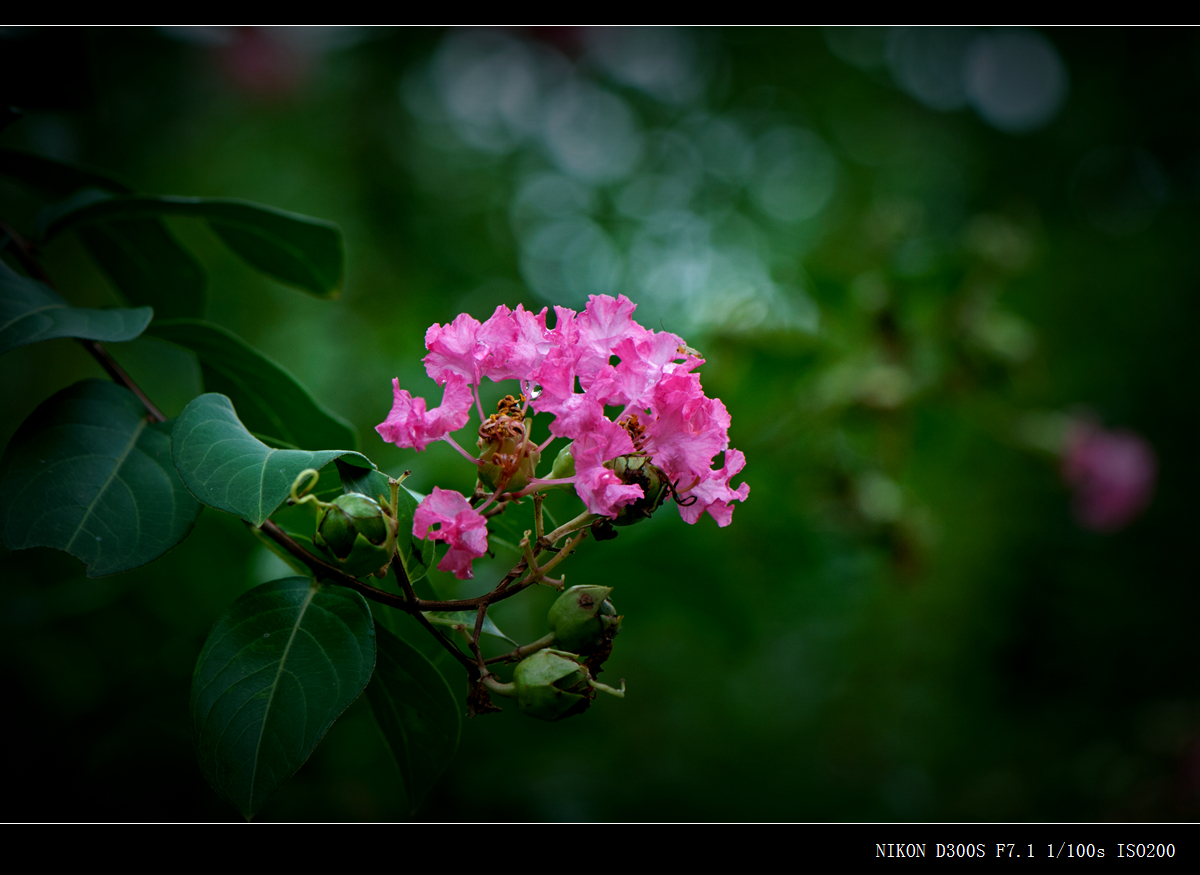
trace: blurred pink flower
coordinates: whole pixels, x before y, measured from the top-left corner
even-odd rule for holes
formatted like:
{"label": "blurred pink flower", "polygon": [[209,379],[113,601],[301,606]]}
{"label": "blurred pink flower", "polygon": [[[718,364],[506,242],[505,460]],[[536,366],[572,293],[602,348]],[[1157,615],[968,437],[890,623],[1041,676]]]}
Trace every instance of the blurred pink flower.
{"label": "blurred pink flower", "polygon": [[244,26],[232,28],[230,43],[218,49],[218,61],[221,71],[238,89],[249,97],[269,102],[291,98],[303,88],[313,63],[313,57],[294,42],[288,40],[283,30]]}
{"label": "blurred pink flower", "polygon": [[1082,526],[1099,532],[1114,532],[1125,527],[1144,510],[1151,500],[1157,472],[1157,462],[1152,447],[1144,438],[1128,430],[1105,430],[1090,421],[1075,421],[1068,434],[1062,457],[1062,476],[1074,494],[1074,508],[1076,517]]}

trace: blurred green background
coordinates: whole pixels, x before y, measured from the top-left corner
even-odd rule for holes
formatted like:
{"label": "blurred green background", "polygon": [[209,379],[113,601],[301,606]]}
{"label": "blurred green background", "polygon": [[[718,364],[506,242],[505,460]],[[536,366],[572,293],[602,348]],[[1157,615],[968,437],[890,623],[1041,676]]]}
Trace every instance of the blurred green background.
{"label": "blurred green background", "polygon": [[[752,493],[727,527],[684,524],[671,506],[609,543],[586,542],[567,569],[569,582],[610,584],[625,623],[603,680],[627,679],[628,695],[556,725],[506,711],[466,722],[460,754],[414,817],[429,820],[1194,820],[1200,817],[1200,685],[1197,681],[1196,457],[1194,333],[1200,248],[1200,34],[1168,30],[806,29],[6,29],[0,30],[1,101],[26,109],[0,143],[111,172],[142,192],[242,198],[338,222],[346,236],[347,278],[340,302],[322,302],[253,275],[197,223],[171,222],[209,270],[209,317],[266,351],[357,427],[364,452],[417,490],[472,487],[461,459],[441,443],[422,455],[383,444],[373,430],[391,408],[391,381],[439,403],[421,364],[425,329],[465,311],[483,320],[500,304],[583,308],[589,294],[628,294],[642,325],[679,334],[704,355],[703,386],[726,404]],[[236,820],[205,783],[194,761],[187,707],[192,664],[213,621],[241,591],[286,572],[237,520],[206,508],[189,540],[150,567],[91,581],[74,558],[42,549],[0,554],[0,616],[9,820]],[[260,820],[402,819],[409,815],[396,770],[361,699],[260,814]],[[1097,532],[1061,475],[1064,432],[1080,421],[1140,433],[1158,460],[1151,503]],[[20,349],[0,360],[1,444],[51,392],[101,371],[80,348],[63,339]],[[201,388],[190,355],[148,338],[111,349],[171,417]],[[117,305],[116,293],[68,234],[42,253],[60,290],[78,304]],[[496,622],[519,641],[541,636],[550,592],[500,604]],[[0,218],[27,229],[43,203],[11,181],[0,181]],[[516,559],[502,550],[467,583],[435,579],[442,594],[476,595]],[[461,670],[447,666],[452,687],[465,693]]]}

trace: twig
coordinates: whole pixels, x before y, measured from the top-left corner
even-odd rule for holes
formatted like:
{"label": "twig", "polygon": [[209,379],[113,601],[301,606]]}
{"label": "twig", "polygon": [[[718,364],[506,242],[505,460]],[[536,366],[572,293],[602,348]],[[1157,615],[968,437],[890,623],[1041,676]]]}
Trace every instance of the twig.
{"label": "twig", "polygon": [[157,408],[128,374],[111,356],[100,342],[76,338],[79,343],[91,354],[114,381],[123,386],[135,395],[144,406],[152,420],[158,422],[165,422],[167,417]]}
{"label": "twig", "polygon": [[[469,669],[474,669],[474,663],[464,654],[435,626],[428,619],[420,610],[411,613],[432,636],[462,664]],[[399,555],[393,555],[391,566],[404,593],[407,601],[414,603],[419,602]]]}
{"label": "twig", "polygon": [[542,577],[563,561],[587,536],[589,529],[584,528],[559,551],[557,555],[553,558],[545,565],[541,567],[539,576]]}
{"label": "twig", "polygon": [[482,677],[486,678],[488,674],[483,656],[480,647],[479,642],[481,635],[483,623],[487,613],[488,603],[483,603],[478,607],[472,636],[470,642],[470,646],[475,656],[475,662],[479,669]]}
{"label": "twig", "polygon": [[350,588],[375,601],[405,610],[410,610],[408,602],[403,598],[365,583],[347,574],[340,569],[309,553],[284,530],[272,521],[266,520],[259,529],[300,561],[310,568],[318,579]]}

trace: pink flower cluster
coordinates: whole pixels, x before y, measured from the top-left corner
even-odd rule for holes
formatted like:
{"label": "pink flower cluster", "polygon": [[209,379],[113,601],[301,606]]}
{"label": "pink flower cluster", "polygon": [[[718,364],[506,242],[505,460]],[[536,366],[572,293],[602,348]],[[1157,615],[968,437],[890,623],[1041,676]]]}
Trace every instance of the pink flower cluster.
{"label": "pink flower cluster", "polygon": [[[427,374],[444,389],[441,406],[428,411],[424,398],[414,398],[394,380],[394,405],[386,420],[376,428],[385,441],[422,451],[432,441],[445,440],[474,462],[450,435],[467,424],[472,404],[485,420],[477,389],[484,377],[496,382],[515,379],[533,411],[553,417],[542,450],[557,436],[572,440],[575,476],[555,481],[533,479],[520,495],[561,483],[571,483],[589,511],[609,518],[644,496],[641,486],[625,483],[604,464],[622,455],[642,453],[667,475],[677,496],[687,497],[679,506],[681,517],[694,524],[705,511],[721,526],[730,524],[733,501],[747,498],[749,485],[732,488],[729,481],[745,467],[744,455],[728,445],[729,414],[720,400],[706,398],[695,370],[704,361],[675,334],[646,330],[631,318],[636,306],[625,297],[591,296],[583,313],[555,306],[555,328],[546,327],[547,309],[534,313],[501,305],[485,323],[463,313],[450,324],[430,326],[425,337]],[[437,489],[423,501],[414,520],[413,537],[426,538],[432,525],[440,524],[431,537],[447,542],[451,548],[439,567],[463,579],[471,577],[470,560],[486,553],[486,530],[482,516],[460,494]],[[724,466],[714,471],[711,464],[719,452],[724,454]],[[621,409],[613,419],[606,415],[605,406]]]}

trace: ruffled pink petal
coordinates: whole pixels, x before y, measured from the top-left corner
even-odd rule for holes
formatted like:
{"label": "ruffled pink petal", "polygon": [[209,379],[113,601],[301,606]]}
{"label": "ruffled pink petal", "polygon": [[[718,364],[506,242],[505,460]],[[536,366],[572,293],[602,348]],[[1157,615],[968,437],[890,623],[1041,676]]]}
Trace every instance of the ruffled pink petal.
{"label": "ruffled pink petal", "polygon": [[430,442],[445,438],[449,433],[463,427],[467,422],[472,402],[472,395],[464,379],[459,374],[449,373],[445,387],[442,406],[427,412],[425,398],[413,398],[408,391],[399,389],[398,379],[393,379],[394,395],[393,407],[386,420],[375,428],[383,439],[398,446],[423,451]]}
{"label": "ruffled pink petal", "polygon": [[509,379],[530,380],[550,349],[552,344],[545,322],[547,312],[546,308],[536,314],[524,310],[523,305],[519,305],[515,311],[510,311],[502,304],[491,318],[482,327],[478,337],[490,351],[484,360],[482,374],[497,382]]}
{"label": "ruffled pink petal", "polygon": [[683,502],[679,507],[681,517],[690,524],[695,524],[705,512],[715,519],[719,527],[727,526],[731,521],[733,509],[729,502],[743,501],[748,497],[750,486],[744,482],[736,489],[730,488],[730,480],[744,468],[745,462],[744,454],[735,449],[727,449],[725,453],[725,465],[720,471],[714,471],[681,497]]}
{"label": "ruffled pink petal", "polygon": [[489,350],[478,338],[480,323],[466,313],[459,315],[453,322],[443,326],[435,323],[426,332],[425,345],[429,351],[424,358],[427,373],[439,385],[444,384],[451,374],[459,374],[469,384],[478,386],[482,362]]}
{"label": "ruffled pink petal", "polygon": [[575,391],[575,364],[578,358],[578,348],[574,346],[556,346],[551,348],[534,374],[533,379],[541,388],[541,394],[531,401],[531,405],[538,413],[545,412],[558,415],[563,405],[570,403],[572,398],[578,395]]}
{"label": "ruffled pink petal", "polygon": [[478,341],[486,351],[481,363],[482,374],[489,377],[494,381],[513,378],[507,374],[505,365],[509,351],[515,340],[517,331],[512,312],[506,305],[500,304],[491,317],[482,324],[476,336]]}
{"label": "ruffled pink petal", "polygon": [[577,471],[575,485],[576,492],[590,512],[609,517],[616,517],[620,508],[633,503],[643,497],[643,490],[638,486],[624,483],[609,469],[598,466]]}
{"label": "ruffled pink petal", "polygon": [[650,407],[649,397],[654,387],[662,378],[666,367],[682,356],[680,349],[683,344],[681,337],[665,332],[647,332],[638,339],[624,338],[610,351],[621,359],[616,366],[607,364],[600,368],[588,389],[588,393],[604,404],[619,406],[632,405],[639,408]]}
{"label": "ruffled pink petal", "polygon": [[590,512],[614,518],[620,507],[633,503],[643,497],[642,487],[623,483],[613,471],[603,467],[604,462],[633,451],[633,446],[628,434],[617,426],[610,423],[611,428],[598,428],[573,441],[572,450],[576,468],[575,490]]}
{"label": "ruffled pink petal", "polygon": [[579,327],[579,338],[580,354],[577,373],[585,389],[601,368],[609,364],[609,357],[616,346],[624,339],[638,339],[648,331],[633,321],[632,314],[637,306],[622,294],[615,298],[605,295],[591,295],[584,313],[577,317],[576,323]]}
{"label": "ruffled pink petal", "polygon": [[603,406],[585,394],[574,394],[554,409],[556,417],[549,425],[550,432],[556,436],[569,438],[573,440],[608,432],[617,426],[605,417]]}
{"label": "ruffled pink petal", "polygon": [[705,480],[709,475],[713,458],[728,446],[728,430],[731,420],[723,403],[718,399],[709,399],[703,394],[698,375],[687,373],[673,373],[664,376],[653,389],[652,406],[655,417],[647,429],[646,447],[651,453],[654,463],[665,471],[673,481],[679,480],[683,486],[695,479]]}
{"label": "ruffled pink petal", "polygon": [[549,336],[553,346],[562,347],[574,347],[578,345],[580,330],[576,320],[577,314],[574,310],[556,305],[554,308],[556,317],[555,328],[549,331]]}
{"label": "ruffled pink petal", "polygon": [[[472,579],[471,561],[487,553],[487,531],[485,518],[472,508],[466,498],[459,493],[434,487],[434,491],[422,501],[414,513],[412,535],[419,539],[429,538],[447,543],[450,549],[438,565],[439,570],[454,573],[458,579]],[[430,531],[433,525],[439,526],[437,530]]]}

